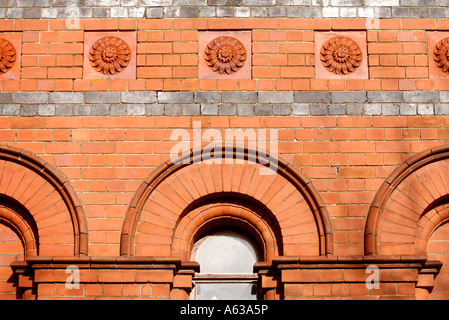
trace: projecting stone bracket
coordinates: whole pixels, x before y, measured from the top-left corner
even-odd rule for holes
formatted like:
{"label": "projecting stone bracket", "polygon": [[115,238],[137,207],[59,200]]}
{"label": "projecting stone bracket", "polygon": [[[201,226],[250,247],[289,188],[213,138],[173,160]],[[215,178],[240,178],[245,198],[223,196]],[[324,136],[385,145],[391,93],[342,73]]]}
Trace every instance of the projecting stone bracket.
{"label": "projecting stone bracket", "polygon": [[[186,300],[193,287],[192,279],[195,273],[199,272],[199,264],[195,262],[183,261],[175,257],[129,257],[121,256],[119,257],[36,257],[30,258],[25,261],[16,261],[11,264],[19,298],[25,300],[35,300],[38,292],[43,285],[56,284],[54,292],[47,292],[41,296],[51,299],[62,296],[75,298],[85,296],[89,286],[96,285],[100,286],[115,284],[125,287],[132,288],[141,287],[133,293],[127,292],[129,297],[142,298],[152,298],[156,297],[164,299]],[[168,289],[160,293],[146,288],[154,284]],[[94,296],[108,298],[108,292],[99,290]],[[59,291],[62,287],[65,290]]]}
{"label": "projecting stone bracket", "polygon": [[334,256],[299,257],[277,257],[271,262],[262,262],[255,264],[254,271],[259,277],[258,283],[260,292],[266,299],[281,300],[285,299],[310,298],[317,299],[331,295],[350,296],[350,290],[357,290],[357,294],[351,291],[351,295],[358,295],[366,298],[385,299],[413,299],[426,300],[434,285],[434,280],[442,265],[440,261],[427,261],[426,257],[416,256],[397,256],[393,257],[385,256],[338,257]]}
{"label": "projecting stone bracket", "polygon": [[422,300],[427,300],[435,285],[435,279],[443,265],[441,261],[427,261],[419,272],[416,287],[416,298]]}

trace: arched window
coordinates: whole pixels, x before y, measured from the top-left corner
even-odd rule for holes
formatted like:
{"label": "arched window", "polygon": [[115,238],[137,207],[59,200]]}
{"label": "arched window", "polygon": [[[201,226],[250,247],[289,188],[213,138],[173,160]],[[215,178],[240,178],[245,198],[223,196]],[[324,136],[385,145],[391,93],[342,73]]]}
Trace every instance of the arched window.
{"label": "arched window", "polygon": [[205,236],[201,238],[196,242],[192,251],[192,260],[197,261],[200,265],[201,273],[196,275],[194,279],[195,287],[190,298],[200,300],[257,300],[257,276],[253,272],[253,267],[256,262],[260,260],[260,249],[255,246],[253,242],[243,235],[230,231],[222,231]]}

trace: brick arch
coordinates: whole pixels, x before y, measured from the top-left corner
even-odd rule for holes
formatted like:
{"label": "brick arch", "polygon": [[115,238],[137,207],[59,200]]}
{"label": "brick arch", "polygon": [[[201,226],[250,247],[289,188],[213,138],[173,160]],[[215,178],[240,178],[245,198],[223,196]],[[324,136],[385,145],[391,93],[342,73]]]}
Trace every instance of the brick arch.
{"label": "brick arch", "polygon": [[396,169],[384,182],[379,189],[370,207],[365,228],[365,255],[389,255],[424,254],[423,240],[428,239],[426,233],[431,232],[430,226],[438,219],[442,219],[439,212],[444,216],[444,205],[449,197],[449,146],[442,146],[418,153],[407,160]]}
{"label": "brick arch", "polygon": [[8,227],[16,233],[22,244],[24,252],[24,256],[27,258],[39,255],[39,238],[37,226],[35,221],[31,214],[19,203],[15,201],[15,200],[5,196],[0,196],[0,223],[2,223]]}
{"label": "brick arch", "polygon": [[430,239],[439,227],[449,222],[449,204],[446,200],[445,202],[435,206],[431,209],[426,212],[419,220],[416,228],[414,237],[415,251],[415,255],[425,256],[427,255],[429,242]]}
{"label": "brick arch", "polygon": [[199,204],[185,209],[183,214],[179,218],[175,228],[172,240],[172,255],[177,256],[184,260],[188,259],[194,245],[198,239],[213,230],[220,229],[239,231],[250,235],[255,241],[261,249],[261,255],[265,261],[270,261],[276,256],[282,255],[283,248],[281,230],[276,220],[263,205],[256,204],[253,199],[247,198],[237,194],[228,193],[226,194],[213,194],[200,201]]}
{"label": "brick arch", "polygon": [[[87,222],[83,207],[74,189],[69,182],[59,171],[37,156],[27,151],[4,146],[0,146],[0,207],[9,208],[9,211],[5,209],[3,219],[8,219],[23,232],[22,236],[35,238],[26,238],[27,242],[33,243],[37,247],[27,253],[33,255],[58,256],[88,255],[88,241]],[[22,215],[22,222],[16,220]],[[24,227],[27,222],[29,229]],[[19,212],[14,210],[20,208]],[[31,230],[28,234],[26,230]]]}
{"label": "brick arch", "polygon": [[0,218],[0,299],[5,300],[20,300],[21,296],[20,291],[17,286],[17,277],[11,267],[11,263],[18,261],[24,261],[26,254],[24,247],[24,239],[15,225],[7,218]]}
{"label": "brick arch", "polygon": [[[427,246],[427,254],[428,260],[440,261],[442,264],[437,275],[435,275],[434,281],[434,285],[431,291],[430,290],[429,300],[449,300],[449,263],[448,259],[449,251],[449,220],[446,216],[445,219],[438,223],[438,225],[433,229],[432,233],[428,239]],[[447,213],[447,207],[438,212],[446,211],[445,216]]]}
{"label": "brick arch", "polygon": [[[233,149],[215,150],[214,159],[245,159],[235,163],[206,164],[202,159],[202,150],[195,150],[175,163],[167,161],[146,178],[136,193],[128,209],[123,225],[121,239],[121,255],[173,255],[173,246],[177,241],[174,233],[178,223],[192,205],[198,204],[203,199],[219,196],[223,199],[230,195],[234,198],[246,198],[262,205],[273,219],[272,225],[278,225],[280,230],[282,248],[276,248],[285,255],[324,255],[333,253],[332,229],[327,211],[319,195],[310,181],[285,161],[267,155],[261,158],[257,152],[242,147]],[[272,175],[262,175],[257,173],[260,169],[274,171]],[[272,230],[272,234],[278,234],[277,230]]]}

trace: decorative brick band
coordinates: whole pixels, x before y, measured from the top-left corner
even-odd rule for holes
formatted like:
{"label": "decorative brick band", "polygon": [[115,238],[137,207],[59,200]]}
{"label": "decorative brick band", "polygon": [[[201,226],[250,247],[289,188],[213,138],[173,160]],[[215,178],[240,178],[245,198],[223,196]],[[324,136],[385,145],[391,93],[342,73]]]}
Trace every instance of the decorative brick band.
{"label": "decorative brick band", "polygon": [[[16,49],[18,59],[10,70],[0,76],[0,92],[62,91],[66,92],[117,91],[243,91],[416,91],[446,90],[449,82],[449,75],[435,63],[434,51],[439,41],[449,37],[447,19],[330,19],[242,18],[226,19],[204,18],[194,19],[81,19],[73,23],[69,19],[23,20],[0,20],[0,38],[9,39]],[[251,39],[246,43],[239,37],[246,50],[245,64],[235,77],[223,71],[227,78],[218,78],[203,73],[203,67],[221,68],[211,60],[207,64],[203,56],[209,41],[203,44],[202,37],[206,34],[219,31],[224,37],[240,32]],[[323,38],[331,33],[349,38],[361,48],[361,65],[351,74],[332,74],[329,70],[320,71],[324,62],[314,59],[319,56]],[[114,75],[109,72],[110,64],[103,73],[95,71],[90,75],[91,66],[103,68],[98,53],[89,60],[89,51],[98,39],[110,36],[122,39],[129,46],[132,58],[121,55],[122,64],[114,65]],[[226,71],[236,70],[241,61],[236,61],[237,65],[230,64]],[[351,59],[352,63],[345,66],[350,69],[359,62]],[[124,65],[129,61],[129,65],[123,70]]]}
{"label": "decorative brick band", "polygon": [[202,115],[215,116],[297,116],[346,115],[350,116],[363,115],[369,116],[432,115],[449,115],[449,91],[427,91],[417,92],[413,91],[397,92],[364,91],[344,92],[302,92],[298,91],[280,92],[238,92],[230,91],[212,92],[206,91],[180,92],[131,91],[127,92],[22,92],[0,93],[0,110],[2,116],[42,116],[46,117],[57,116],[194,116]]}
{"label": "decorative brick band", "polygon": [[365,18],[369,17],[384,18],[398,17],[403,18],[447,18],[449,14],[449,4],[444,0],[227,0],[200,0],[196,1],[186,0],[128,0],[124,1],[114,0],[101,1],[97,0],[42,0],[38,1],[20,0],[8,0],[0,2],[0,18],[15,19],[22,19],[57,18],[61,19],[77,17],[82,18],[176,18],[221,17],[294,17],[317,18],[340,17]]}

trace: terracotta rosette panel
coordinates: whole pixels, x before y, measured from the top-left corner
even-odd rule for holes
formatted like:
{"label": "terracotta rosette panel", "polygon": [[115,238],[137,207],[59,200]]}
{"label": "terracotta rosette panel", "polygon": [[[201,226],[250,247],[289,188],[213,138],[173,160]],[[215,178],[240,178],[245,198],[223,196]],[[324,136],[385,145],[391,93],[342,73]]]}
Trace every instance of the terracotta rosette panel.
{"label": "terracotta rosette panel", "polygon": [[114,79],[129,80],[136,79],[136,36],[135,32],[96,32],[94,33],[86,32],[84,42],[84,52],[83,79],[101,79],[105,80]]}
{"label": "terracotta rosette panel", "polygon": [[207,31],[199,33],[199,79],[251,79],[252,57],[251,32],[212,32]]}
{"label": "terracotta rosette panel", "polygon": [[367,47],[366,32],[317,32],[315,35],[315,57],[316,79],[368,79]]}
{"label": "terracotta rosette panel", "polygon": [[0,33],[0,80],[18,80],[20,77],[21,59],[22,35],[17,33]]}
{"label": "terracotta rosette panel", "polygon": [[428,47],[429,69],[429,79],[449,79],[449,32],[428,32]]}

